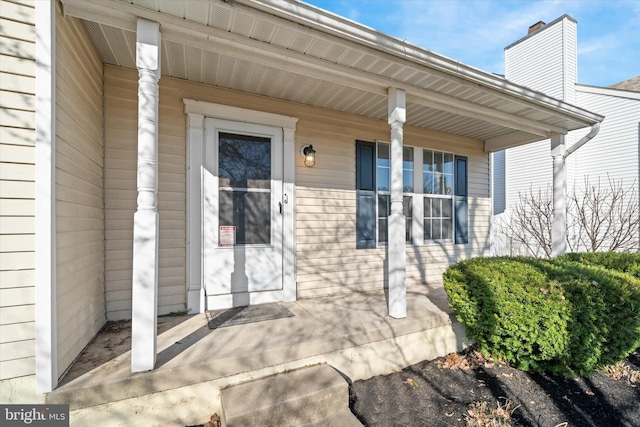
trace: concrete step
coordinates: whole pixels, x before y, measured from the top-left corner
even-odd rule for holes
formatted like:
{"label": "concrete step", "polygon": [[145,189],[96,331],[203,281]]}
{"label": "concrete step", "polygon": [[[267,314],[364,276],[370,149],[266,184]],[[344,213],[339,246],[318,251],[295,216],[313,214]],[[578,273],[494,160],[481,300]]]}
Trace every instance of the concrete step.
{"label": "concrete step", "polygon": [[294,426],[318,423],[344,411],[348,411],[348,383],[332,368],[326,363],[296,370],[221,389],[221,400],[223,411],[223,418],[227,427],[262,426]]}

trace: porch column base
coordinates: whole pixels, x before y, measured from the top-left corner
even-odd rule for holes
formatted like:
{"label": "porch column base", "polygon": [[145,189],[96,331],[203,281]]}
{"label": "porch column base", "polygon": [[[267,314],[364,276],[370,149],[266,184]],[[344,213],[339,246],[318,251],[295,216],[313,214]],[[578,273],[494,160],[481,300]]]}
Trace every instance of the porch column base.
{"label": "porch column base", "polygon": [[[391,212],[388,223],[389,231],[389,241],[388,252],[389,256],[388,269],[389,280],[388,299],[388,305],[389,315],[394,318],[406,318],[406,253],[405,230],[405,218],[401,211],[399,214]],[[390,237],[394,235],[401,236],[401,239],[394,239]]]}
{"label": "porch column base", "polygon": [[158,252],[159,218],[158,212],[150,211],[139,211],[134,214],[133,278],[132,289],[132,322],[131,367],[132,372],[142,372],[154,369],[156,360],[157,338],[156,340],[157,322]]}

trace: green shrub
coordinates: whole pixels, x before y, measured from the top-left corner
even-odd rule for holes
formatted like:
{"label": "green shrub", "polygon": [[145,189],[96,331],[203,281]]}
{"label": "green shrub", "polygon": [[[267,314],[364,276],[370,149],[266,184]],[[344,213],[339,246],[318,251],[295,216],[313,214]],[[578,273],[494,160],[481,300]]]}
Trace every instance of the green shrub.
{"label": "green shrub", "polygon": [[[479,258],[460,262],[450,267],[444,274],[444,285],[451,305],[459,320],[466,325],[468,336],[476,340],[481,350],[508,361],[522,370],[558,372],[568,374],[588,374],[599,368],[619,361],[640,345],[640,281],[629,273],[637,263],[628,261],[627,254],[614,254],[607,257],[581,259],[577,253],[550,260],[517,257]],[[604,265],[616,268],[607,269]]]}
{"label": "green shrub", "polygon": [[558,259],[566,259],[579,262],[585,264],[597,266],[630,274],[640,279],[640,253],[597,252],[588,252],[586,253],[571,253],[559,256]]}

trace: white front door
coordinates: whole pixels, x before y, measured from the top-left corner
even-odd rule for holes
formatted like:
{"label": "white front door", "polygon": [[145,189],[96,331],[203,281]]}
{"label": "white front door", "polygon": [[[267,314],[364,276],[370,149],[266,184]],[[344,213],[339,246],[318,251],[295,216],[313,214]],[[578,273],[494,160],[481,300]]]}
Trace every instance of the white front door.
{"label": "white front door", "polygon": [[205,122],[206,136],[204,155],[205,178],[203,184],[203,277],[208,309],[233,307],[278,300],[283,288],[283,203],[287,202],[283,192],[283,132],[281,128],[208,118]]}

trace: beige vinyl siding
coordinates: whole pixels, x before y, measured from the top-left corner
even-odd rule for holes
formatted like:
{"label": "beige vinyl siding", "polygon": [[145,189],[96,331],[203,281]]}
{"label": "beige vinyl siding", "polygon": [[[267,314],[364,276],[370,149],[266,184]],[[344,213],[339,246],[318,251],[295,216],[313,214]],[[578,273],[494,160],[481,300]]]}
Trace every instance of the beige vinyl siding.
{"label": "beige vinyl siding", "polygon": [[[131,301],[133,218],[136,208],[137,120],[137,75],[135,71],[106,66],[105,71],[105,218],[106,253],[105,269],[107,318],[110,320],[131,318]],[[164,77],[160,80],[159,175],[158,208],[160,216],[159,269],[159,286],[158,311],[159,315],[185,310],[186,304],[186,211],[186,181],[185,168],[186,144],[185,140],[186,120],[177,81]]]}
{"label": "beige vinyl siding", "polygon": [[[301,109],[296,116],[300,117],[296,139],[298,145],[312,144],[317,152],[314,168],[306,168],[299,160],[296,171],[296,244],[298,297],[302,298],[349,292],[376,290],[383,288],[386,251],[384,246],[374,249],[356,249],[355,139],[389,141],[390,131],[386,123],[323,111]],[[489,219],[490,213],[488,155],[483,152],[478,141],[406,126],[404,132],[404,145],[452,152],[469,157],[469,245],[457,245],[450,243],[428,243],[421,245],[407,244],[407,285],[415,289],[424,284],[440,284],[442,273],[448,265],[460,259],[489,254]],[[330,116],[332,120],[318,119],[318,114]]]}
{"label": "beige vinyl siding", "polygon": [[56,241],[58,372],[62,374],[105,322],[104,297],[104,227],[103,194],[103,70],[102,61],[81,21],[70,17],[64,17],[58,12],[57,20],[56,111]]}
{"label": "beige vinyl siding", "polygon": [[[386,248],[355,250],[356,199],[355,194],[355,139],[389,141],[390,129],[386,122],[255,96],[163,76],[160,82],[159,191],[158,196],[160,223],[159,313],[185,309],[186,200],[185,161],[186,120],[182,98],[187,98],[295,117],[299,118],[295,136],[297,154],[303,145],[312,144],[317,151],[316,164],[313,168],[304,167],[301,156],[296,156],[296,263],[298,298],[382,288]],[[136,204],[136,119],[137,75],[136,71],[107,66],[105,70],[106,156],[105,162],[106,210],[106,282],[108,319],[131,317],[131,269],[133,220]],[[407,247],[409,286],[438,282],[445,267],[460,258],[488,254],[489,222],[490,211],[488,157],[479,141],[406,127],[404,144],[449,151],[469,157],[470,243],[466,245],[438,244]]]}
{"label": "beige vinyl siding", "polygon": [[21,4],[0,0],[0,380],[35,374],[35,308],[35,277],[34,273],[35,263],[35,212],[34,208],[35,188],[35,57],[35,11],[32,3]]}

